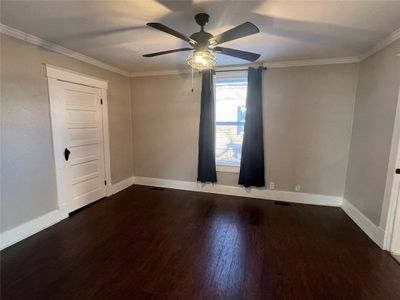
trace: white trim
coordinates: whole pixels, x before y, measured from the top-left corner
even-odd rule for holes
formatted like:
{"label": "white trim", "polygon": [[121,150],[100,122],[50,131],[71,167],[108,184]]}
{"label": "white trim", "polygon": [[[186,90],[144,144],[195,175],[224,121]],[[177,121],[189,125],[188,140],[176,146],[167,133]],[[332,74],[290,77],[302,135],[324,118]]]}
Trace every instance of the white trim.
{"label": "white trim", "polygon": [[[68,217],[68,211],[61,209],[52,211],[41,216],[17,226],[4,232],[0,233],[0,250],[2,250],[47,228],[51,226]],[[127,188],[134,183],[134,177],[130,177],[117,183],[112,185],[109,185],[110,189],[110,195],[117,193],[122,190]]]}
{"label": "white trim", "polygon": [[395,209],[394,221],[393,224],[392,237],[390,243],[390,248],[388,248],[389,251],[398,255],[400,254],[400,206],[398,202],[397,204],[397,209]]}
{"label": "white trim", "polygon": [[385,228],[386,232],[384,242],[384,250],[390,250],[393,248],[391,244],[395,245],[397,242],[394,238],[393,234],[395,230],[395,225],[396,209],[397,207],[397,214],[400,214],[400,206],[398,203],[398,196],[400,180],[394,173],[395,169],[400,167],[400,96],[400,88],[399,86],[398,98],[393,131],[391,145],[387,174],[386,179],[386,183],[380,221],[380,226]]}
{"label": "white trim", "polygon": [[129,187],[134,184],[134,177],[132,176],[114,184],[112,184],[112,194],[115,194]]}
{"label": "white trim", "polygon": [[4,232],[0,234],[0,250],[4,249],[16,243],[33,235],[38,232],[47,228],[68,217],[68,215],[63,213],[59,210],[55,210],[39,217],[17,226]]}
{"label": "white trim", "polygon": [[[112,66],[95,59],[40,38],[0,23],[0,32],[13,37],[27,42],[76,59],[119,74],[130,77],[138,77],[157,76],[174,75],[187,74],[192,71],[189,69],[181,69],[161,70],[138,72],[128,72],[119,68]],[[400,28],[399,28],[388,36],[375,45],[375,47],[365,53],[358,56],[333,58],[311,59],[267,62],[259,63],[268,68],[280,68],[306,66],[351,63],[357,63],[387,46],[399,38],[400,38]],[[237,65],[234,67],[242,67],[255,66],[253,65],[243,64],[245,65]],[[234,66],[220,66],[219,69],[228,69]]]}
{"label": "white trim", "polygon": [[346,199],[343,199],[342,209],[376,244],[383,249],[383,246],[385,231],[381,228],[377,226]]}
{"label": "white trim", "polygon": [[[233,65],[225,66],[219,66],[215,68],[216,71],[221,70],[226,70],[242,68],[262,66],[269,68],[269,69],[276,68],[298,67],[303,66],[327,65],[334,64],[340,64],[357,63],[361,60],[355,56],[353,57],[330,58],[318,59],[292,60],[287,61],[265,62],[261,62],[258,64],[244,64],[232,66]],[[191,73],[191,69],[175,69],[154,71],[134,72],[130,73],[129,77],[138,77],[161,76],[176,75],[187,74]]]}
{"label": "white trim", "polygon": [[134,177],[134,184],[143,185],[155,186],[175,189],[199,192],[203,192],[220,194],[236,196],[256,198],[270,200],[283,201],[297,203],[339,207],[342,203],[342,197],[324,195],[303,193],[299,192],[293,192],[262,189],[248,189],[237,186],[231,186],[215,184],[203,184],[195,182],[184,181],[163,179],[144,177]]}
{"label": "white trim", "polygon": [[42,39],[33,35],[29,34],[8,26],[0,23],[0,32],[13,37],[44,48],[53,51],[73,58],[96,66],[100,68],[108,70],[125,76],[129,76],[129,72],[123,70],[100,61],[82,54],[66,48],[59,45]]}
{"label": "white trim", "polygon": [[232,173],[240,173],[240,167],[238,166],[221,165],[216,165],[216,170],[217,172]]}
{"label": "white trim", "polygon": [[342,64],[357,63],[360,61],[358,57],[341,57],[337,58],[330,58],[314,59],[294,60],[288,61],[266,62],[263,65],[268,68],[280,68],[293,67],[310,66],[321,65]]}
{"label": "white trim", "polygon": [[49,97],[50,107],[51,124],[53,143],[53,151],[56,170],[57,196],[58,206],[60,210],[69,213],[71,208],[67,206],[68,200],[72,198],[72,192],[71,188],[65,186],[65,172],[67,172],[63,158],[54,154],[58,153],[62,153],[66,144],[67,137],[64,128],[64,124],[66,124],[64,110],[60,105],[58,84],[61,82],[67,82],[89,86],[99,89],[99,96],[103,101],[103,105],[101,105],[103,140],[104,166],[104,174],[107,182],[105,195],[109,197],[112,193],[111,180],[110,151],[108,116],[107,89],[108,85],[106,81],[62,68],[46,64],[46,69],[48,80]]}
{"label": "white trim", "polygon": [[106,196],[108,196],[112,195],[111,172],[110,146],[109,132],[108,111],[108,107],[107,90],[103,89],[101,91],[101,98],[103,102],[102,107],[103,130],[103,141],[104,151],[105,171],[105,175],[107,183],[106,186]]}
{"label": "white trim", "polygon": [[133,72],[129,74],[129,77],[140,77],[159,76],[167,76],[174,75],[189,74],[191,73],[191,69],[189,68],[185,69],[177,69],[161,70],[149,71],[137,72]]}
{"label": "white trim", "polygon": [[361,61],[367,58],[372,55],[381,50],[395,41],[400,38],[400,28],[399,28],[383,39],[379,42],[371,49],[365,53],[361,55],[360,56],[360,61]]}
{"label": "white trim", "polygon": [[[192,70],[190,68],[186,68],[184,69],[180,69],[158,70],[152,71],[134,72],[130,73],[130,77],[138,77],[159,76],[177,75],[186,74],[191,74]],[[262,62],[261,62],[257,64],[245,64],[235,65],[217,66],[214,68],[216,71],[223,70],[230,70],[246,68],[251,67],[255,67],[264,66]],[[200,74],[200,70],[198,73]]]}
{"label": "white trim", "polygon": [[48,64],[45,64],[46,68],[47,78],[53,78],[58,80],[70,82],[97,88],[104,89],[108,89],[108,81],[94,77],[56,66]]}

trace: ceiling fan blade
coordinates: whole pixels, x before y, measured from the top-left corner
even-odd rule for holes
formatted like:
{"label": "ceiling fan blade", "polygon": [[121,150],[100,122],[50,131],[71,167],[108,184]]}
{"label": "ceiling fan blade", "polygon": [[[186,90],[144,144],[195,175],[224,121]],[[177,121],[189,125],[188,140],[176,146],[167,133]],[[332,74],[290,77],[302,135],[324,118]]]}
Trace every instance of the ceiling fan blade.
{"label": "ceiling fan blade", "polygon": [[253,62],[257,60],[260,56],[260,54],[238,50],[230,48],[220,47],[214,47],[213,50],[214,51],[218,53],[235,57],[239,58]]}
{"label": "ceiling fan blade", "polygon": [[246,22],[233,28],[227,31],[215,36],[211,39],[210,40],[210,44],[215,45],[216,45],[244,37],[260,32],[259,28],[255,25],[249,22]]}
{"label": "ceiling fan blade", "polygon": [[193,45],[197,43],[197,42],[192,39],[191,39],[183,34],[176,31],[160,23],[147,23],[146,25],[156,29],[174,36],[188,42],[189,43]]}
{"label": "ceiling fan blade", "polygon": [[182,48],[178,49],[170,50],[160,52],[152,53],[143,55],[143,57],[151,57],[167,54],[176,52],[187,51],[194,50],[191,48]]}

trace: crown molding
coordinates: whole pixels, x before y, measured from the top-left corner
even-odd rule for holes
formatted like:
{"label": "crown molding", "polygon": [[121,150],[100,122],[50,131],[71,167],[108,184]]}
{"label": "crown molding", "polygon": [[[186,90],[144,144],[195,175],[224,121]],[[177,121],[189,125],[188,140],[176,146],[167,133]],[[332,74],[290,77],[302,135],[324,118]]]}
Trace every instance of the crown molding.
{"label": "crown molding", "polygon": [[0,23],[0,32],[13,37],[27,42],[47,49],[73,58],[90,64],[125,76],[129,76],[129,72],[123,70],[113,66],[109,65],[98,60],[87,56],[69,49],[63,47],[54,43],[47,41],[33,35],[29,34],[8,26]]}
{"label": "crown molding", "polygon": [[264,66],[268,68],[280,68],[293,67],[310,66],[321,65],[340,64],[357,63],[359,62],[359,58],[355,56],[351,57],[346,57],[330,58],[314,59],[294,60],[284,61],[268,62],[264,62]]}
{"label": "crown molding", "polygon": [[[278,68],[296,67],[307,66],[325,65],[334,64],[341,64],[356,63],[360,62],[359,57],[354,56],[354,57],[327,58],[321,59],[291,60],[287,61],[265,62],[257,64],[246,64],[223,66],[219,66],[214,69],[218,70],[227,70],[232,69],[252,67],[263,66],[269,69]],[[136,72],[130,73],[130,77],[138,77],[159,76],[178,75],[183,74],[187,74],[191,73],[191,69],[175,69],[155,71],[140,72]]]}
{"label": "crown molding", "polygon": [[399,28],[383,39],[379,42],[371,49],[359,57],[360,61],[364,60],[365,59],[379,51],[386,47],[395,41],[400,38],[400,28]]}
{"label": "crown molding", "polygon": [[189,74],[191,73],[191,69],[187,68],[188,69],[175,69],[163,70],[149,71],[137,72],[133,72],[129,74],[129,77],[140,77],[159,76],[179,75],[184,74]]}
{"label": "crown molding", "polygon": [[[150,71],[138,72],[133,72],[131,73],[98,60],[74,51],[32,35],[0,23],[0,32],[2,33],[27,42],[65,55],[98,67],[107,70],[126,76],[131,77],[164,76],[171,75],[190,74],[192,69],[177,69]],[[257,64],[257,66],[261,65],[271,69],[274,68],[280,68],[310,66],[321,65],[338,64],[357,63],[376,53],[377,52],[400,38],[400,27],[378,43],[370,50],[359,56],[332,58],[315,59],[293,60],[286,61],[264,62],[260,64]],[[216,67],[217,70],[241,67],[255,66],[255,65],[244,64],[242,65]]]}
{"label": "crown molding", "polygon": [[[134,72],[130,73],[130,77],[138,77],[159,76],[179,75],[186,74],[191,74],[192,70],[192,69],[188,67],[188,68],[184,69],[180,69],[158,70],[154,71]],[[233,65],[221,66],[217,66],[214,68],[216,71],[221,70],[226,70],[242,68],[253,67],[264,66],[262,65],[264,64],[261,63],[257,64],[249,64]]]}

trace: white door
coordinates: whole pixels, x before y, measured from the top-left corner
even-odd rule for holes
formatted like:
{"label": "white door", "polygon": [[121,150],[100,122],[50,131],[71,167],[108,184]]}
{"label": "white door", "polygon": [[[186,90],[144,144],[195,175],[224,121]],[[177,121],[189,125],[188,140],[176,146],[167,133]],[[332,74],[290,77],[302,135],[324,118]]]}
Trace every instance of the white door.
{"label": "white door", "polygon": [[64,160],[65,165],[64,174],[64,192],[66,193],[65,204],[67,211],[70,212],[106,196],[106,185],[103,130],[101,89],[67,82],[58,81],[58,93],[61,106],[63,106],[64,126],[63,130],[65,146],[64,153],[58,153]]}
{"label": "white door", "polygon": [[[397,198],[395,210],[394,214],[394,218],[392,235],[392,239],[390,248],[390,252],[392,252],[392,253],[400,258],[400,169],[396,169],[396,173],[395,184]],[[397,165],[400,166],[400,162],[398,162]]]}
{"label": "white door", "polygon": [[[394,164],[395,170],[395,175],[393,179],[386,179],[388,180],[392,180],[392,185],[390,195],[390,200],[387,219],[385,240],[388,240],[389,243],[385,245],[385,249],[388,250],[400,261],[400,85],[399,90],[395,122],[393,133],[392,141],[391,158],[395,153],[396,160]],[[389,170],[392,171],[392,166],[389,164]],[[389,176],[392,174],[388,174],[388,178],[392,178]],[[397,146],[396,152],[394,146]]]}

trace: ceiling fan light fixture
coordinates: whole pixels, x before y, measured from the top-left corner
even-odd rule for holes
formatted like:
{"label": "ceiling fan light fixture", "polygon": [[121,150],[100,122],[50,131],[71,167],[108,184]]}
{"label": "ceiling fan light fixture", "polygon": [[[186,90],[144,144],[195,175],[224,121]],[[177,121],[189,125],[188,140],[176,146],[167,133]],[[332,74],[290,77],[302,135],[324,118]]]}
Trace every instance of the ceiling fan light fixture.
{"label": "ceiling fan light fixture", "polygon": [[214,53],[208,50],[199,50],[192,53],[191,53],[187,59],[187,63],[194,69],[201,70],[210,69],[214,66],[215,66],[217,62],[216,57]]}
{"label": "ceiling fan light fixture", "polygon": [[256,26],[250,22],[243,23],[215,36],[212,34],[204,30],[205,25],[209,22],[209,15],[205,13],[200,13],[195,15],[195,22],[201,27],[199,31],[194,33],[189,37],[171,28],[160,23],[147,23],[148,26],[168,34],[176,37],[189,43],[191,47],[182,48],[146,54],[142,55],[145,57],[153,57],[177,52],[188,51],[193,51],[187,59],[186,62],[192,67],[192,71],[196,69],[199,70],[211,69],[217,62],[214,52],[252,62],[256,61],[260,56],[259,54],[245,51],[217,46],[220,44],[246,37],[260,32],[257,26]]}

